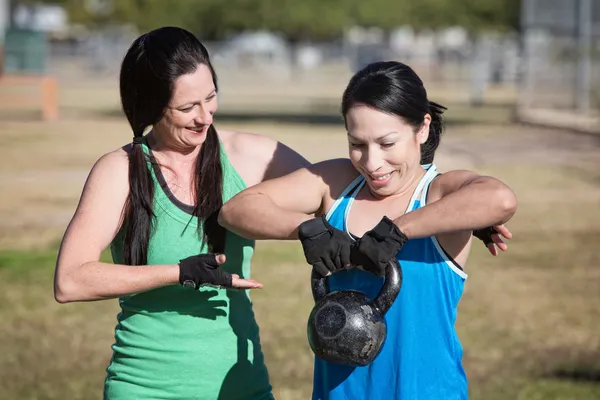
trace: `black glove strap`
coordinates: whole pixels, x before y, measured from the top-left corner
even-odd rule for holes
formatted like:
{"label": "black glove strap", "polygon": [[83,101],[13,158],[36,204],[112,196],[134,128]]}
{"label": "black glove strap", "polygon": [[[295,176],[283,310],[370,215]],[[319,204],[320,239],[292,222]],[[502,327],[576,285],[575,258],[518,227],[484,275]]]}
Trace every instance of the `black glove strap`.
{"label": "black glove strap", "polygon": [[329,233],[330,231],[328,225],[324,216],[320,218],[314,218],[304,222],[298,226],[298,236],[301,241],[317,237],[324,233]]}
{"label": "black glove strap", "polygon": [[408,239],[406,235],[386,216],[384,216],[380,222],[369,232],[369,235],[376,239],[377,241],[381,242],[389,238],[395,240],[402,246],[405,244]]}

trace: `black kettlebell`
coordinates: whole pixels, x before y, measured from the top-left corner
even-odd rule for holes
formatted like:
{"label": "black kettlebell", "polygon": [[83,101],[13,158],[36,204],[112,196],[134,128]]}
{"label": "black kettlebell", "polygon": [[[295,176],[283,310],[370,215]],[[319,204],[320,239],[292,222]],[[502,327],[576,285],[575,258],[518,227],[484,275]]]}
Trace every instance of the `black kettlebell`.
{"label": "black kettlebell", "polygon": [[375,299],[371,301],[369,297],[363,293],[355,290],[349,290],[330,292],[326,277],[322,277],[313,269],[311,279],[312,292],[316,303],[309,316],[307,329],[309,345],[316,356],[329,362],[353,366],[364,366],[369,364],[378,356],[386,339],[387,331],[384,316],[395,300],[400,290],[402,282],[402,271],[399,263],[395,258],[390,260],[386,268],[386,278],[383,286]]}

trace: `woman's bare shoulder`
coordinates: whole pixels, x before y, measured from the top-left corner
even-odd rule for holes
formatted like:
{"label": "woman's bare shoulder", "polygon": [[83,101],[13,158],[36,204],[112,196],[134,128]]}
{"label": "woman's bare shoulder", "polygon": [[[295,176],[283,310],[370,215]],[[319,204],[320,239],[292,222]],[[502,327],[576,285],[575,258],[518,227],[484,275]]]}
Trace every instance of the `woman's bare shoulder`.
{"label": "woman's bare shoulder", "polygon": [[308,167],[309,169],[322,176],[325,181],[328,182],[334,183],[338,181],[344,181],[348,180],[350,181],[356,177],[359,173],[352,164],[350,160],[346,158],[337,158],[335,159],[331,159],[325,160],[315,163]]}
{"label": "woman's bare shoulder", "polygon": [[124,146],[106,153],[99,157],[95,164],[93,168],[105,170],[106,169],[116,172],[117,171],[128,170],[129,159],[129,155],[132,151],[132,147],[131,143]]}
{"label": "woman's bare shoulder", "polygon": [[323,200],[323,205],[321,213],[325,214],[342,193],[360,174],[352,164],[350,160],[345,158],[338,158],[336,159],[331,159],[316,163],[308,167],[310,171],[320,176],[328,189]]}

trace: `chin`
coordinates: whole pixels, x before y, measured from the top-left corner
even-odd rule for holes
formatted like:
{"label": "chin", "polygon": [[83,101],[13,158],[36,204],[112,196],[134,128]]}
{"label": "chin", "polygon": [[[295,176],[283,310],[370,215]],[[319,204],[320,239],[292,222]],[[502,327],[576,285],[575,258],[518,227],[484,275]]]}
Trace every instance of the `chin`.
{"label": "chin", "polygon": [[184,135],[184,140],[188,143],[196,146],[201,145],[206,141],[207,135],[206,133],[199,134],[197,133],[190,133],[189,130],[185,136]]}
{"label": "chin", "polygon": [[399,172],[395,171],[388,181],[382,184],[378,184],[371,180],[370,176],[363,174],[363,175],[367,181],[366,183],[371,193],[377,196],[381,197],[385,197],[393,195],[398,191],[399,187],[398,185],[399,181],[398,176]]}
{"label": "chin", "polygon": [[373,194],[379,197],[387,197],[394,194],[395,192],[393,188],[393,186],[388,184],[388,185],[376,187],[372,185],[368,185],[371,192]]}

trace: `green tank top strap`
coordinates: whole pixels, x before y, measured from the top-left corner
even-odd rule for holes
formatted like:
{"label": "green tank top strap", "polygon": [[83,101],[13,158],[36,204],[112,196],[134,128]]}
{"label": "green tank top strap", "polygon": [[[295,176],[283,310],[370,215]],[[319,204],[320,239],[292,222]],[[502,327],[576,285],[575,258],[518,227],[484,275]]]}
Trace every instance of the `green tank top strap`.
{"label": "green tank top strap", "polygon": [[[197,229],[197,219],[194,218],[190,219],[192,212],[192,208],[188,205],[179,202],[172,194],[162,175],[145,137],[142,146],[143,150],[147,157],[147,164],[153,180],[155,188],[154,194],[156,203],[163,211],[181,222],[189,224],[189,227]],[[223,184],[222,188],[223,202],[227,201],[241,191],[248,187],[231,163],[221,140],[219,139],[220,158],[221,162],[223,178]]]}

